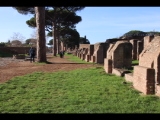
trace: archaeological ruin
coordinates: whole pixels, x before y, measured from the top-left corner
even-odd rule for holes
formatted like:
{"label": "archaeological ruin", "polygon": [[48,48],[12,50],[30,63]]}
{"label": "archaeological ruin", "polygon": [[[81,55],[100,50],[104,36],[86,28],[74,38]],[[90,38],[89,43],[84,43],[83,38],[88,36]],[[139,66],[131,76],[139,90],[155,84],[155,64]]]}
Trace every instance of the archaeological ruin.
{"label": "archaeological ruin", "polygon": [[115,43],[111,43],[108,50],[106,52],[107,55],[105,59],[104,60],[104,69],[106,73],[110,73],[119,75],[120,77],[121,75],[121,69],[128,68],[132,67],[131,66],[132,60],[132,44],[130,42],[126,41],[118,41]]}
{"label": "archaeological ruin", "polygon": [[144,48],[140,55],[139,56],[139,65],[135,66],[134,67],[133,74],[126,74],[125,77],[126,81],[134,82],[133,83],[133,87],[146,95],[151,94],[153,94],[160,95],[160,84],[159,86],[160,80],[160,60],[160,36],[152,37],[154,36],[148,36],[144,37]]}
{"label": "archaeological ruin", "polygon": [[[118,76],[124,77],[125,80],[133,83],[133,87],[137,90],[146,95],[155,95],[160,96],[160,36],[155,36],[151,35],[153,36],[146,36],[142,39],[137,39],[139,38],[133,39],[134,38],[128,39],[109,39],[105,42],[103,42],[92,44],[79,44],[79,47],[75,47],[74,51],[68,48],[68,51],[82,60],[88,62],[102,64],[104,68],[105,73],[108,74],[114,74]],[[20,48],[22,47],[0,47],[0,50],[13,53],[16,56],[12,56],[16,59],[18,58],[17,54],[25,54],[29,51],[30,47]],[[61,50],[67,50],[61,42],[59,48]],[[138,64],[133,66],[132,61],[136,59],[139,63]],[[131,68],[133,71],[132,73],[130,70]]]}

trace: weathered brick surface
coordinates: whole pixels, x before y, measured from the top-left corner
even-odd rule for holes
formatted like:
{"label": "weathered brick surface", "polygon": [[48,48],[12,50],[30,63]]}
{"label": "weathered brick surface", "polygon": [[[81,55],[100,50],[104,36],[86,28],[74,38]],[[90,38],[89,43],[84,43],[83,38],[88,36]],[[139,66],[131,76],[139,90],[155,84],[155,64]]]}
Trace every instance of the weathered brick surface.
{"label": "weathered brick surface", "polygon": [[117,69],[115,68],[112,69],[112,74],[115,74],[117,76],[121,76],[121,72]]}
{"label": "weathered brick surface", "polygon": [[80,57],[80,55],[81,49],[78,49],[77,52],[77,57],[81,58]]}
{"label": "weathered brick surface", "polygon": [[145,36],[144,39],[144,48],[149,45],[149,44],[154,38],[154,36]]}
{"label": "weathered brick surface", "polygon": [[116,45],[114,44],[109,44],[109,47],[106,54],[106,58],[113,60],[112,59],[112,54],[114,50],[115,49],[111,49]]}
{"label": "weathered brick surface", "polygon": [[24,54],[29,53],[29,51],[30,47],[0,47],[0,51],[7,52],[15,54]]}
{"label": "weathered brick surface", "polygon": [[160,86],[158,85],[154,86],[156,87],[155,90],[156,95],[159,96],[160,96]]}
{"label": "weathered brick surface", "polygon": [[134,69],[133,80],[133,84],[136,89],[144,93],[145,94],[154,94],[159,95],[160,93],[160,89],[159,85],[160,81],[160,36],[156,36],[152,37],[149,36],[145,37],[144,38],[144,48],[140,55],[139,56],[139,66],[135,66]]}
{"label": "weathered brick surface", "polygon": [[154,40],[149,43],[151,44],[147,44],[149,45],[145,47],[145,48],[139,56],[139,65],[147,67],[151,67],[151,63],[152,63],[154,59],[158,57],[160,50],[159,52],[160,48],[160,37],[157,37],[153,39]]}
{"label": "weathered brick surface", "polygon": [[134,66],[133,79],[133,84],[134,88],[138,90],[147,95],[148,94],[155,94],[155,79],[154,81],[155,74],[155,70],[152,68],[145,67],[141,66]]}
{"label": "weathered brick surface", "polygon": [[87,62],[91,61],[90,60],[90,55],[87,54],[85,60]]}
{"label": "weathered brick surface", "polygon": [[141,41],[137,41],[137,60],[139,60],[139,56],[140,54],[143,50],[143,42]]}
{"label": "weathered brick surface", "polygon": [[91,56],[93,56],[94,50],[94,45],[92,44],[88,47],[88,51],[85,58],[85,61],[89,62],[90,60],[91,62]]}
{"label": "weathered brick surface", "polygon": [[79,49],[84,48],[89,48],[90,44],[79,44]]}
{"label": "weathered brick surface", "polygon": [[91,58],[90,62],[95,62],[93,63],[97,62],[94,60],[96,59],[95,56],[92,55]]}
{"label": "weathered brick surface", "polygon": [[126,73],[128,74],[124,74],[126,75],[124,76],[126,81],[131,82],[133,82],[134,78],[133,77],[133,73]]}
{"label": "weathered brick surface", "polygon": [[104,69],[106,73],[112,73],[112,60],[107,58],[104,58]]}
{"label": "weathered brick surface", "polygon": [[[109,46],[109,43],[96,43],[94,46],[94,52],[92,56],[91,57],[91,62],[95,61],[93,62],[97,63],[104,63],[104,58],[106,58],[106,53]],[[95,60],[96,61],[93,60],[94,58]]]}
{"label": "weathered brick surface", "polygon": [[107,57],[108,59],[112,59],[113,63],[113,68],[122,68],[131,67],[132,55],[132,44],[129,42],[123,41],[119,41],[114,44],[111,44],[107,52]]}
{"label": "weathered brick surface", "polygon": [[79,54],[80,54],[80,59],[83,59],[83,52],[85,48],[82,48]]}
{"label": "weathered brick surface", "polygon": [[[87,53],[89,46],[90,48],[90,44],[79,44],[79,49],[76,50],[76,53],[79,58],[83,60],[86,59],[86,53],[87,55],[86,51]],[[87,48],[87,49],[86,50],[86,48]]]}
{"label": "weathered brick surface", "polygon": [[[129,68],[131,67],[132,59],[132,44],[130,42],[126,41],[118,41],[114,44],[110,44],[110,45],[106,53],[107,53],[106,58],[108,59],[105,59],[104,66],[105,71],[108,73],[113,73],[113,69],[116,68],[122,69],[123,68]],[[116,70],[115,72],[117,73]]]}
{"label": "weathered brick surface", "polygon": [[130,41],[132,45],[132,58],[133,60],[137,60],[137,41],[139,40],[135,39],[131,39]]}
{"label": "weathered brick surface", "polygon": [[88,48],[84,48],[82,54],[83,57],[80,59],[85,60],[86,58],[88,57],[86,57],[88,52]]}

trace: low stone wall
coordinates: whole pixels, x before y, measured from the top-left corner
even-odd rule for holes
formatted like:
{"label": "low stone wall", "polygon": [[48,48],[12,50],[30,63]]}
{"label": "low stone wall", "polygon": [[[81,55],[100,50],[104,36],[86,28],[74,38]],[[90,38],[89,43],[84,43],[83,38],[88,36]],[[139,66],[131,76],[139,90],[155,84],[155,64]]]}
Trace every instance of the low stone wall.
{"label": "low stone wall", "polygon": [[79,49],[84,48],[89,48],[90,44],[79,44]]}
{"label": "low stone wall", "polygon": [[156,85],[156,95],[160,97],[160,85]]}
{"label": "low stone wall", "polygon": [[131,72],[129,71],[124,69],[120,69],[114,68],[113,67],[112,74],[114,74],[118,76],[124,77],[125,75],[126,74]]}
{"label": "low stone wall", "polygon": [[124,76],[126,81],[131,82],[133,82],[134,78],[133,77],[133,73],[126,73],[128,74],[124,74],[126,75]]}
{"label": "low stone wall", "polygon": [[134,88],[140,91],[146,95],[149,94],[155,94],[155,70],[151,68],[140,66],[134,66],[134,70],[133,77],[134,78],[133,83]]}
{"label": "low stone wall", "polygon": [[25,59],[25,55],[13,55],[13,59]]}
{"label": "low stone wall", "polygon": [[30,47],[0,47],[0,51],[7,52],[5,53],[18,54],[25,54],[29,53],[29,51]]}
{"label": "low stone wall", "polygon": [[117,76],[121,76],[121,72],[117,69],[116,68],[112,69],[112,74],[115,74]]}

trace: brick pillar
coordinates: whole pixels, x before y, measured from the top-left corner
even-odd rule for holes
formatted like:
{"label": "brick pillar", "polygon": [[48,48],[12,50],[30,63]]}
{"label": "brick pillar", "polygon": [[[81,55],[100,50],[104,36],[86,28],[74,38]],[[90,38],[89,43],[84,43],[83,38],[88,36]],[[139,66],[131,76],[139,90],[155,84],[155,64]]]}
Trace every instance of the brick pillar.
{"label": "brick pillar", "polygon": [[140,66],[134,66],[134,71],[133,76],[134,80],[133,78],[133,84],[134,88],[142,92],[146,95],[151,94],[155,94],[155,69],[151,68],[144,67]]}
{"label": "brick pillar", "polygon": [[110,59],[104,58],[104,68],[106,73],[112,73],[112,60]]}
{"label": "brick pillar", "polygon": [[140,54],[143,50],[143,42],[139,41],[137,43],[137,60],[139,60],[139,56]]}

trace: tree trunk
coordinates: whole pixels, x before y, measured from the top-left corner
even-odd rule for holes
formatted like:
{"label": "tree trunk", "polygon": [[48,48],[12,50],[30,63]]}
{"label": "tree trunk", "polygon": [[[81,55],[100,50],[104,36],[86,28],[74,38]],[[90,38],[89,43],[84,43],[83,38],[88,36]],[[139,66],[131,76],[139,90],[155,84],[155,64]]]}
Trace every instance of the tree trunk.
{"label": "tree trunk", "polygon": [[53,56],[56,56],[57,54],[57,48],[56,35],[56,31],[57,33],[56,29],[57,25],[56,27],[56,15],[57,7],[54,7],[54,12],[55,10],[54,14],[54,18],[52,23],[53,25],[52,33],[53,37]]}
{"label": "tree trunk", "polygon": [[61,53],[60,52],[60,38],[59,31],[59,27],[57,30],[57,38],[58,36],[57,41],[57,54]]}
{"label": "tree trunk", "polygon": [[53,25],[54,29],[53,27],[53,56],[56,56],[57,54],[57,48],[56,35],[56,25],[54,21]]}
{"label": "tree trunk", "polygon": [[46,62],[46,46],[45,31],[45,7],[35,7],[36,18],[37,34],[37,62]]}

